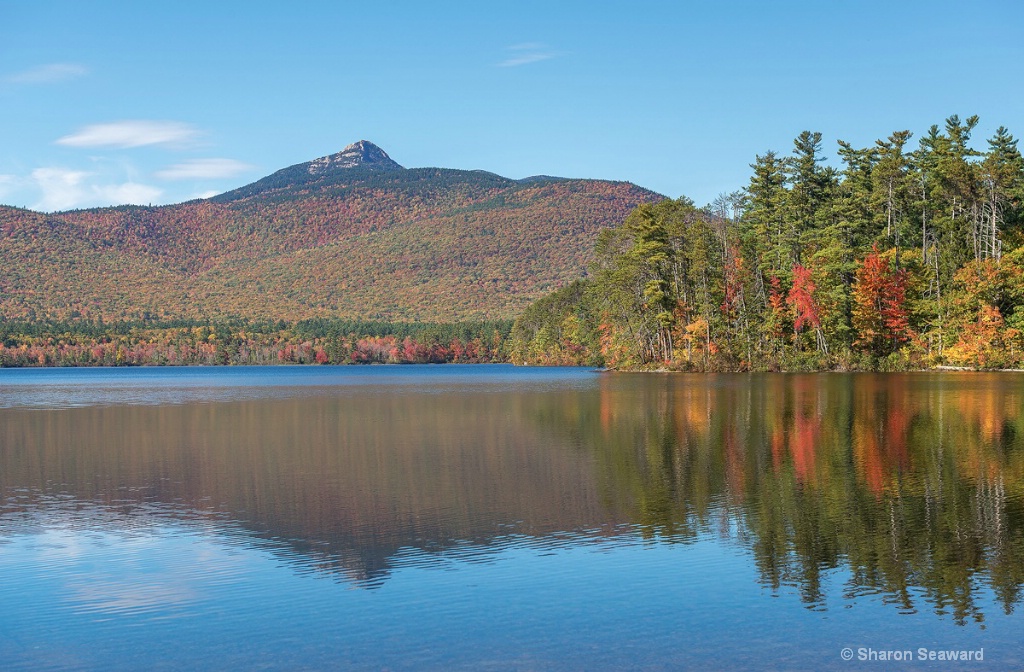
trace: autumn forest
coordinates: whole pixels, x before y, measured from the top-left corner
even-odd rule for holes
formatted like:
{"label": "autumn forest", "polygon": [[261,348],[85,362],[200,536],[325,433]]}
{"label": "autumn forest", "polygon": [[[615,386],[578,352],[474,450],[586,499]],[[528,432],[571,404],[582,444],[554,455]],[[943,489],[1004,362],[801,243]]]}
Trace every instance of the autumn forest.
{"label": "autumn forest", "polygon": [[980,119],[952,117],[918,135],[904,129],[863,148],[840,140],[832,163],[820,133],[802,132],[787,156],[771,151],[755,157],[748,185],[701,208],[684,197],[672,200],[625,183],[539,177],[515,181],[479,171],[404,168],[384,162],[326,175],[303,163],[211,200],[156,208],[123,207],[49,214],[0,207],[5,272],[0,279],[0,366],[193,364],[479,362],[705,371],[900,370],[945,367],[991,369],[1024,367],[1024,160],[1010,131],[1000,127],[979,152],[971,139]]}

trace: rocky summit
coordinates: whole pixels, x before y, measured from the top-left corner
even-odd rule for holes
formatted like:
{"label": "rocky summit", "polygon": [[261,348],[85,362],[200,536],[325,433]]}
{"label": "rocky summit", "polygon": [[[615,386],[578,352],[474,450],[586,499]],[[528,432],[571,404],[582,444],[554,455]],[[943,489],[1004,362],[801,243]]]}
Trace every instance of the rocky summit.
{"label": "rocky summit", "polygon": [[361,140],[344,148],[341,152],[319,158],[309,162],[307,170],[310,175],[317,175],[340,169],[361,168],[376,171],[400,170],[404,168],[391,159],[385,151],[371,142],[365,140]]}

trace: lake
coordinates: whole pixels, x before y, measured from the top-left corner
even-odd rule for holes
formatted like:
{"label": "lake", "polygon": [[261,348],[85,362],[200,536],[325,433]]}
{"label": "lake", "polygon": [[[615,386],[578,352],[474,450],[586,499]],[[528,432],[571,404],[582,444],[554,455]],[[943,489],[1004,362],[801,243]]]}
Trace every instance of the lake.
{"label": "lake", "polygon": [[947,655],[981,656],[960,668],[994,670],[1024,668],[1024,375],[1009,373],[659,375],[481,365],[436,366],[70,369],[0,370],[0,656],[4,670],[275,669],[439,670],[948,669]]}

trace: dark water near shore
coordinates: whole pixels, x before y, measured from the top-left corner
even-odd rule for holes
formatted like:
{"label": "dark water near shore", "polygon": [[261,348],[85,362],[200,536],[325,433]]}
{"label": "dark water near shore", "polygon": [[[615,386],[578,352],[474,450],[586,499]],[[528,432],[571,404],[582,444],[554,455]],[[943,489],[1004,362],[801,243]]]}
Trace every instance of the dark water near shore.
{"label": "dark water near shore", "polygon": [[[29,670],[244,669],[947,669],[943,664],[917,661],[918,651],[983,650],[984,660],[963,667],[991,670],[1024,669],[1024,375],[1014,374],[629,375],[563,369],[453,366],[28,370],[0,370],[0,667]],[[871,651],[912,651],[914,660],[895,663],[857,660]]]}

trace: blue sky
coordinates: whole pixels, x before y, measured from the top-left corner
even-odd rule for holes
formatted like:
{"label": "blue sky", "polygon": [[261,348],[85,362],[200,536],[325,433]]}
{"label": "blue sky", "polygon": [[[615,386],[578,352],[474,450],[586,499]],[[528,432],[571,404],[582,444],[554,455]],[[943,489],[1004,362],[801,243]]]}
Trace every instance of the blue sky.
{"label": "blue sky", "polygon": [[284,167],[332,153],[361,138],[376,142],[402,165],[481,169],[516,178],[537,174],[627,180],[673,197],[685,195],[702,204],[746,184],[754,156],[772,149],[786,153],[801,130],[821,130],[831,157],[838,138],[863,146],[902,128],[919,135],[952,114],[981,116],[974,143],[979,149],[999,124],[1024,136],[1024,4],[1009,0],[972,2],[628,2],[431,2],[79,2],[9,0],[0,6],[0,203],[47,211],[123,203],[170,203],[226,191]]}

